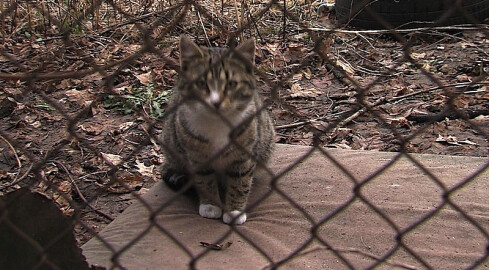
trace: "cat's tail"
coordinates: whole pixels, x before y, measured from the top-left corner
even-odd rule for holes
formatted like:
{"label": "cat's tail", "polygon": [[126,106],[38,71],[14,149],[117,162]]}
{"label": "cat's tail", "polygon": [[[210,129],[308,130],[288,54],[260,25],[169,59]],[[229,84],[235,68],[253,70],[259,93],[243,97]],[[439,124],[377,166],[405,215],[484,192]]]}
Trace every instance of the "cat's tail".
{"label": "cat's tail", "polygon": [[167,186],[171,189],[176,192],[181,192],[186,195],[191,197],[197,196],[197,192],[193,186],[190,182],[189,176],[185,173],[179,172],[172,168],[169,164],[165,163],[162,168],[161,174],[163,180]]}

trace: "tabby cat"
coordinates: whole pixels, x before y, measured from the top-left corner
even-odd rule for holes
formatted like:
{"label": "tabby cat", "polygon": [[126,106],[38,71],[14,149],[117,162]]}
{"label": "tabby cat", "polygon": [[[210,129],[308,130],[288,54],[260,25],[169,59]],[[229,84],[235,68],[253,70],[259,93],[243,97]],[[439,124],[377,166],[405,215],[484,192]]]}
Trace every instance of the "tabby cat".
{"label": "tabby cat", "polygon": [[197,192],[200,202],[199,213],[202,217],[218,219],[222,217],[224,223],[242,224],[247,220],[244,211],[252,184],[253,175],[258,164],[266,163],[272,152],[274,143],[274,128],[268,112],[263,108],[262,101],[257,91],[253,70],[255,47],[255,40],[247,40],[234,49],[200,47],[187,37],[180,37],[180,60],[181,68],[180,77],[169,105],[168,116],[164,119],[163,136],[164,149],[166,160],[162,174],[166,183],[171,186],[178,186],[183,179],[190,179]]}

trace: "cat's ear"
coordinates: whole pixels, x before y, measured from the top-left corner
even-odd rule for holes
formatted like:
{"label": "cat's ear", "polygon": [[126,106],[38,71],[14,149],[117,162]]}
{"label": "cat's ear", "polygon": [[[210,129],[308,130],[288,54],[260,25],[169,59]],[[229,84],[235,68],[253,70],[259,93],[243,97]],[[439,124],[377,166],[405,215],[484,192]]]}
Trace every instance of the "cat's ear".
{"label": "cat's ear", "polygon": [[239,53],[240,56],[248,61],[253,65],[254,64],[255,50],[255,40],[253,39],[249,39],[245,41],[237,47],[236,47],[235,51]]}
{"label": "cat's ear", "polygon": [[180,38],[180,44],[179,42],[180,52],[180,62],[181,66],[184,66],[188,61],[189,60],[196,58],[201,58],[205,55],[204,54],[200,47],[196,44],[188,37],[184,35],[183,34]]}

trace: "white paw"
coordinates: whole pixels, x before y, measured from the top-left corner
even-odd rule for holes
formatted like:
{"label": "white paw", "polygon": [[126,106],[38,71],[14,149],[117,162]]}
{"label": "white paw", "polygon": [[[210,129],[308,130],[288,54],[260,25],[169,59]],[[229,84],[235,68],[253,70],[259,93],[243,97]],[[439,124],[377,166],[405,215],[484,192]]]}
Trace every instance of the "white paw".
{"label": "white paw", "polygon": [[222,209],[219,207],[214,205],[208,204],[200,204],[199,209],[199,213],[202,217],[215,219],[220,218],[222,214]]}
{"label": "white paw", "polygon": [[241,211],[235,210],[233,211],[224,213],[223,218],[223,222],[227,224],[230,224],[233,220],[234,218],[234,224],[239,225],[240,225],[246,222],[246,217],[247,219],[246,213],[242,213]]}

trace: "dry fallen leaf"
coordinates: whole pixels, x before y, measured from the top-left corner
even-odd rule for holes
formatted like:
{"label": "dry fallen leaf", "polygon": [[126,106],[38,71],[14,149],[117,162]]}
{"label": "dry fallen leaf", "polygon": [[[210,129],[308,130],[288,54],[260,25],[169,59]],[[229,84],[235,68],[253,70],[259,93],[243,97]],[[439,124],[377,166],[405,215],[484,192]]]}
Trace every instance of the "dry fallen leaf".
{"label": "dry fallen leaf", "polygon": [[200,244],[201,246],[214,250],[223,250],[229,248],[232,244],[233,243],[229,241],[224,244],[215,244],[204,242],[201,241]]}
{"label": "dry fallen leaf", "polygon": [[132,173],[125,171],[119,171],[116,176],[118,181],[110,186],[110,187],[106,189],[110,192],[119,194],[128,193],[132,191],[141,189],[143,185],[143,180],[141,175],[137,173]]}
{"label": "dry fallen leaf", "polygon": [[457,137],[451,135],[444,137],[442,135],[438,135],[437,139],[435,141],[439,143],[444,143],[444,144],[460,146],[463,145],[478,145],[477,143],[473,142],[468,139],[464,140],[458,140]]}
{"label": "dry fallen leaf", "polygon": [[147,193],[149,190],[148,188],[143,188],[145,187],[138,189],[140,190],[135,191],[135,194],[139,195],[143,195]]}
{"label": "dry fallen leaf", "polygon": [[134,75],[137,77],[141,84],[145,85],[153,82],[154,80],[154,75],[151,70],[149,72],[137,75]]}
{"label": "dry fallen leaf", "polygon": [[351,146],[349,146],[347,141],[344,140],[339,143],[336,143],[328,145],[328,147],[336,148],[340,149],[344,149],[351,150]]}
{"label": "dry fallen leaf", "polygon": [[451,135],[446,137],[444,137],[440,133],[435,141],[436,142],[450,144],[454,145],[458,145],[457,141],[458,141],[456,137]]}
{"label": "dry fallen leaf", "polygon": [[470,76],[469,76],[466,74],[459,74],[461,75],[457,75],[456,78],[458,82],[470,82],[472,81]]}
{"label": "dry fallen leaf", "polygon": [[291,88],[291,92],[293,93],[297,93],[302,91],[302,87],[299,84],[295,83],[293,84],[292,84]]}
{"label": "dry fallen leaf", "polygon": [[391,125],[397,127],[404,127],[411,128],[412,126],[410,122],[406,119],[407,118],[402,116],[400,117],[386,118],[386,122]]}
{"label": "dry fallen leaf", "polygon": [[102,157],[104,161],[108,163],[108,164],[112,166],[116,166],[120,164],[122,161],[122,157],[119,155],[110,154],[101,152]]}
{"label": "dry fallen leaf", "polygon": [[322,91],[318,90],[314,88],[303,89],[299,84],[295,83],[291,86],[291,91],[292,93],[290,95],[291,98],[314,98],[322,94]]}
{"label": "dry fallen leaf", "polygon": [[312,71],[308,68],[307,68],[301,72],[304,76],[306,79],[310,80],[312,76]]}
{"label": "dry fallen leaf", "polygon": [[478,144],[467,139],[465,140],[459,141],[460,144],[473,145],[478,145]]}
{"label": "dry fallen leaf", "polygon": [[137,126],[136,122],[132,121],[128,121],[130,122],[125,122],[119,125],[119,131],[120,133],[124,133],[125,132],[131,128],[135,127],[136,126]]}
{"label": "dry fallen leaf", "polygon": [[472,120],[476,123],[479,124],[483,124],[485,122],[489,122],[489,115],[480,115],[476,117]]}
{"label": "dry fallen leaf", "polygon": [[100,134],[104,129],[104,125],[100,124],[98,124],[91,122],[93,123],[82,124],[78,127],[88,135],[95,136]]}
{"label": "dry fallen leaf", "polygon": [[42,125],[40,121],[36,121],[32,123],[31,126],[37,129],[38,127],[39,129]]}
{"label": "dry fallen leaf", "polygon": [[313,128],[317,130],[322,132],[326,132],[328,129],[328,123],[323,121],[311,120],[311,124]]}
{"label": "dry fallen leaf", "polygon": [[470,101],[469,97],[463,95],[459,95],[453,102],[453,104],[456,108],[463,109],[467,109],[469,107]]}
{"label": "dry fallen leaf", "polygon": [[292,80],[293,81],[295,82],[298,81],[302,80],[303,76],[303,73],[296,73],[298,74],[294,74]]}
{"label": "dry fallen leaf", "polygon": [[422,59],[426,57],[426,53],[417,53],[413,52],[409,55],[414,59]]}
{"label": "dry fallen leaf", "polygon": [[57,190],[53,193],[52,197],[55,202],[59,205],[61,210],[65,215],[70,216],[74,213],[74,209],[72,209],[69,201],[73,200],[72,199],[72,195],[71,197],[72,189],[71,184],[67,181],[62,181],[59,185]]}
{"label": "dry fallen leaf", "polygon": [[145,166],[147,165],[143,164],[145,163],[138,160],[136,160],[136,165],[138,168],[139,173],[144,176],[153,177],[154,175],[154,169],[155,165]]}
{"label": "dry fallen leaf", "polygon": [[342,60],[336,60],[336,65],[345,71],[347,74],[352,75],[356,72],[354,70],[353,68],[349,63],[341,61]]}

